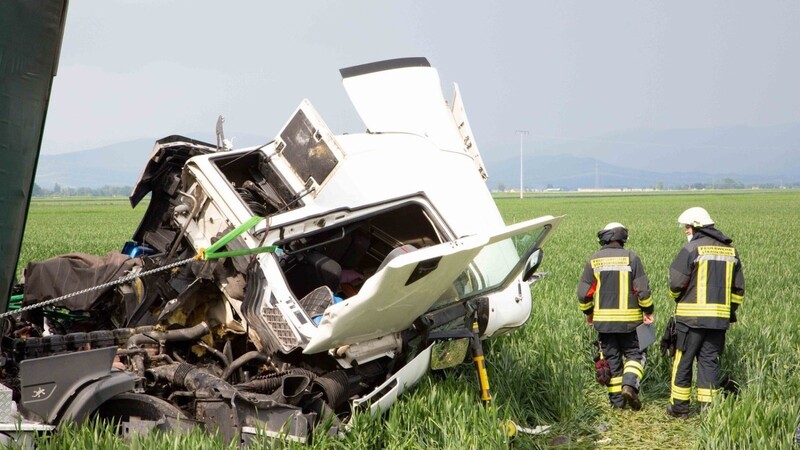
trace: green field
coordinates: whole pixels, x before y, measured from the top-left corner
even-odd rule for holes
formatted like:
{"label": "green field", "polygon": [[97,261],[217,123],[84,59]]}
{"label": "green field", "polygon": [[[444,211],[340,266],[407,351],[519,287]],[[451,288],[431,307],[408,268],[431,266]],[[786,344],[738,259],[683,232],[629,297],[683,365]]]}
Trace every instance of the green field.
{"label": "green field", "polygon": [[[800,295],[797,271],[800,266],[800,194],[796,191],[766,192],[714,192],[596,195],[565,193],[536,195],[529,198],[497,197],[496,201],[508,224],[546,214],[567,216],[546,245],[543,268],[550,275],[534,287],[533,316],[523,328],[486,344],[486,359],[495,400],[491,409],[481,406],[474,370],[467,365],[425,377],[415,390],[401,398],[384,417],[354,416],[351,430],[342,439],[317,435],[312,445],[285,444],[289,447],[310,448],[474,449],[559,447],[564,448],[792,448],[796,429],[800,426]],[[587,257],[598,248],[595,233],[608,222],[620,221],[631,230],[627,247],[640,254],[651,282],[659,335],[674,306],[667,293],[667,268],[685,241],[676,217],[689,206],[705,206],[723,232],[733,238],[743,260],[747,291],[738,321],[729,332],[721,366],[742,386],[738,396],[720,397],[707,413],[682,422],[664,414],[669,395],[670,363],[655,350],[650,352],[642,388],[643,411],[610,410],[603,388],[594,381],[591,347],[595,332],[585,326],[575,298],[576,283]],[[28,261],[74,251],[102,254],[119,250],[134,231],[146,204],[132,212],[125,199],[35,200],[31,206],[19,269]],[[55,438],[41,441],[42,448],[128,448],[218,448],[223,446],[199,433],[183,436],[148,437],[142,441],[123,443],[106,431],[90,428],[82,430],[72,429]],[[535,437],[520,435],[511,440],[500,430],[500,422],[510,419],[523,426],[554,425],[550,433]]]}

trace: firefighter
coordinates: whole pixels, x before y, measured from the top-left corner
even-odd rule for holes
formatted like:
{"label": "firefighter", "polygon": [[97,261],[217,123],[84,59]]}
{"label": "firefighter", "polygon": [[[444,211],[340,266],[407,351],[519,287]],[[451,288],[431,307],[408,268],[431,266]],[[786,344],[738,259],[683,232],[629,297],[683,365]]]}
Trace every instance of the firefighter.
{"label": "firefighter", "polygon": [[641,402],[638,394],[646,360],[645,352],[640,350],[636,329],[641,323],[652,324],[654,308],[648,281],[642,262],[637,254],[624,248],[629,232],[622,224],[614,222],[608,224],[597,233],[601,249],[589,258],[577,287],[577,294],[580,308],[585,315],[587,325],[593,325],[599,334],[600,356],[607,361],[610,371],[610,379],[607,383],[598,376],[598,381],[607,385],[608,396],[612,407],[624,408],[626,403],[634,410],[641,410]]}
{"label": "firefighter", "polygon": [[718,392],[720,368],[719,357],[723,353],[726,331],[730,324],[736,321],[736,310],[744,298],[744,279],[741,261],[738,252],[731,244],[732,240],[716,228],[708,212],[702,207],[693,207],[684,211],[678,218],[688,240],[670,266],[669,273],[670,296],[677,302],[675,313],[677,339],[672,371],[670,404],[666,411],[671,417],[688,418],[694,360],[697,360],[697,400],[701,409],[708,405]]}

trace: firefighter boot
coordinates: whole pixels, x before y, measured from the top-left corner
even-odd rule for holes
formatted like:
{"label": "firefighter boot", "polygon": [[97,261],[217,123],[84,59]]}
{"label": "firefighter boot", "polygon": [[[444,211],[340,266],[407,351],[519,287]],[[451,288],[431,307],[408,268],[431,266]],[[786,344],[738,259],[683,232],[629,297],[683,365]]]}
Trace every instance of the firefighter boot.
{"label": "firefighter boot", "polygon": [[636,411],[641,410],[642,406],[636,390],[632,386],[628,385],[624,385],[622,388],[622,396],[626,401],[632,410]]}
{"label": "firefighter boot", "polygon": [[677,410],[674,405],[671,404],[667,406],[666,411],[668,415],[672,417],[681,419],[685,419],[689,418],[690,415],[688,411]]}

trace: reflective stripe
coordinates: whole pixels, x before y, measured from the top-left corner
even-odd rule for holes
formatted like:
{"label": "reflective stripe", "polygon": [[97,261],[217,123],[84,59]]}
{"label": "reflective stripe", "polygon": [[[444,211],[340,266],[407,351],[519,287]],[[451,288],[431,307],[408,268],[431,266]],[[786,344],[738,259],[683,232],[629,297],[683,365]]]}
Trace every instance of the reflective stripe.
{"label": "reflective stripe", "polygon": [[611,310],[595,309],[594,314],[594,321],[617,322],[639,321],[643,318],[640,310],[627,310],[623,311],[617,310]]}
{"label": "reflective stripe", "polygon": [[698,402],[712,402],[714,398],[719,392],[717,389],[701,388],[697,388],[697,398]]}
{"label": "reflective stripe", "polygon": [[592,308],[594,306],[593,303],[594,302],[580,302],[579,304],[580,310],[585,311]]}
{"label": "reflective stripe", "polygon": [[725,301],[728,306],[731,302],[731,294],[730,287],[732,286],[733,278],[733,270],[734,264],[728,262],[725,266],[725,287],[726,285],[725,294]]}
{"label": "reflective stripe", "polygon": [[631,271],[629,257],[604,257],[602,258],[598,258],[591,260],[591,267],[596,270],[599,269],[603,271],[608,270]]}
{"label": "reflective stripe", "polygon": [[674,404],[673,400],[690,400],[690,387],[682,387],[676,386],[675,381],[678,367],[680,360],[682,356],[682,351],[676,348],[676,352],[674,357],[672,370],[671,381],[671,388],[670,403]]}
{"label": "reflective stripe", "polygon": [[699,305],[688,303],[678,303],[675,315],[683,317],[709,317],[730,318],[730,306],[726,304],[707,304]]}
{"label": "reflective stripe", "polygon": [[617,271],[622,273],[625,272],[630,272],[632,271],[631,267],[627,266],[605,266],[601,267],[598,267],[594,269],[595,273],[607,271]]}
{"label": "reflective stripe", "polygon": [[637,361],[631,361],[626,361],[624,368],[624,373],[631,373],[639,377],[640,379],[643,378],[643,373],[644,367]]}
{"label": "reflective stripe", "polygon": [[619,272],[619,309],[623,314],[627,314],[628,306],[629,285],[628,281],[629,277],[629,272]]}
{"label": "reflective stripe", "polygon": [[703,256],[699,256],[695,261],[714,261],[729,262],[734,263],[736,260],[736,258],[732,257],[716,255],[707,255]]}
{"label": "reflective stripe", "polygon": [[617,385],[613,386],[609,385],[607,389],[608,393],[617,393],[622,391],[622,387],[621,385]]}
{"label": "reflective stripe", "polygon": [[621,385],[623,378],[622,376],[617,376],[619,377],[614,377],[610,378],[609,385]]}
{"label": "reflective stripe", "polygon": [[669,293],[669,295],[673,298],[677,298],[680,296],[681,292],[679,291],[674,291],[670,290]]}
{"label": "reflective stripe", "polygon": [[683,388],[673,385],[671,388],[671,399],[678,400],[683,400],[687,401],[690,400],[690,394],[691,392],[690,388]]}
{"label": "reflective stripe", "polygon": [[739,295],[732,293],[731,294],[731,303],[740,304],[742,303],[744,297],[743,295]]}
{"label": "reflective stripe", "polygon": [[707,299],[708,271],[708,261],[700,261],[697,268],[696,298],[696,302],[698,305],[702,305],[706,303]]}
{"label": "reflective stripe", "polygon": [[647,308],[653,305],[653,302],[651,297],[648,297],[648,298],[641,300],[638,301],[639,306],[642,308]]}
{"label": "reflective stripe", "polygon": [[682,309],[689,311],[717,310],[729,310],[730,306],[726,304],[716,303],[709,303],[701,305],[696,304],[692,303],[679,303],[677,307],[680,309],[683,307]]}

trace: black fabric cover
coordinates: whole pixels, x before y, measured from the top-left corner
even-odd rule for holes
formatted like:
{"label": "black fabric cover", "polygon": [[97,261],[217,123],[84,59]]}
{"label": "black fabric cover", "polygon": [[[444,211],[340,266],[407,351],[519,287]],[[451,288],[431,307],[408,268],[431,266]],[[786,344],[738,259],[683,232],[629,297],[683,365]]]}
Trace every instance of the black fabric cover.
{"label": "black fabric cover", "polygon": [[[110,252],[104,257],[79,253],[73,253],[38,262],[29,263],[25,270],[25,284],[23,305],[30,305],[103,284],[117,279],[125,275],[134,265],[136,261],[127,255],[117,252]],[[114,287],[107,287],[103,289],[86,293],[60,301],[57,304],[71,310],[89,310],[94,306],[98,299]]]}

